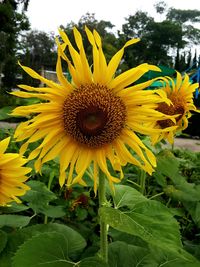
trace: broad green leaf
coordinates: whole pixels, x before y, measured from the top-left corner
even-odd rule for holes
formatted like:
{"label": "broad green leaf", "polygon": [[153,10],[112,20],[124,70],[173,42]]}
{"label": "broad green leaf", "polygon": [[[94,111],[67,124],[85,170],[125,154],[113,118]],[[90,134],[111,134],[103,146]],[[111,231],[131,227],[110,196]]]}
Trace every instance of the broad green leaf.
{"label": "broad green leaf", "polygon": [[[164,250],[160,247],[161,248],[154,246],[149,246],[149,249],[150,253],[148,258],[147,261],[149,263],[148,267],[155,266],[166,266],[171,267],[171,266],[175,267],[177,266],[181,267],[181,264],[183,264],[183,266],[196,266],[197,262],[199,265],[199,263],[196,258],[191,257],[187,259],[186,259],[179,257],[178,258],[176,254],[169,252],[171,251]],[[156,262],[157,264],[152,265],[151,262]],[[188,255],[190,256],[189,253]],[[144,266],[146,267],[146,265]]]}
{"label": "broad green leaf", "polygon": [[44,209],[42,213],[48,216],[49,217],[54,218],[58,218],[62,217],[66,215],[66,211],[63,206],[55,206],[49,205],[45,208]]}
{"label": "broad green leaf", "polygon": [[[9,234],[8,235],[8,241],[6,247],[0,256],[0,264],[2,261],[2,267],[10,267],[11,259],[21,245],[28,240],[33,237],[41,234],[42,233],[48,233],[55,232],[59,233],[63,235],[70,245],[68,249],[69,255],[70,257],[79,254],[79,252],[83,250],[86,245],[86,243],[83,237],[77,232],[71,228],[67,226],[60,224],[56,224],[50,223],[52,224],[43,225],[45,224],[29,226],[18,230]],[[1,263],[0,266],[1,267]]]}
{"label": "broad green leaf", "polygon": [[120,231],[133,235],[138,236],[150,244],[160,247],[164,250],[178,255],[181,257],[189,257],[186,252],[183,251],[180,238],[179,228],[178,224],[166,207],[159,202],[155,201],[146,201],[141,203],[138,203],[134,209],[126,212],[115,209],[108,207],[104,207],[100,209],[100,215],[104,222],[108,224],[114,228]]}
{"label": "broad green leaf", "polygon": [[112,267],[107,265],[109,264],[107,264],[100,259],[96,257],[88,257],[90,258],[86,258],[80,261],[81,262],[77,265],[75,266],[82,267]]}
{"label": "broad green leaf", "polygon": [[168,262],[164,263],[164,267],[198,267],[200,266],[200,262],[189,262],[178,259],[173,259],[175,260],[167,261]]}
{"label": "broad green leaf", "polygon": [[49,233],[43,233],[33,237],[27,241],[22,245],[20,247],[13,258],[13,262],[12,267],[24,267],[26,266],[31,267],[37,267],[41,266],[46,267],[69,267],[74,266],[74,263],[69,257],[70,242],[60,233],[53,232]]}
{"label": "broad green leaf", "polygon": [[200,188],[197,184],[197,186],[194,184],[188,183],[182,179],[184,179],[181,175],[180,177],[180,183],[182,184],[176,184],[175,186],[171,185],[167,186],[164,190],[165,193],[172,198],[181,201],[190,201],[195,202],[200,200]]}
{"label": "broad green leaf", "polygon": [[[128,244],[124,242],[116,241],[118,242],[114,242],[109,245],[109,266],[112,267],[128,267],[135,266],[139,267],[146,266],[145,263],[147,258],[149,254],[150,253],[148,249],[146,249],[136,246]],[[155,265],[150,265],[153,266],[157,266]]]}
{"label": "broad green leaf", "polygon": [[55,232],[60,233],[68,240],[70,245],[68,249],[68,253],[71,255],[72,255],[76,252],[82,250],[86,245],[86,243],[83,237],[77,232],[71,228],[65,225],[56,223],[50,223],[50,224],[43,225],[45,224],[39,225],[39,224],[24,228],[19,231],[19,235],[24,239],[25,242],[28,238],[47,232],[45,233]]}
{"label": "broad green leaf", "polygon": [[27,210],[28,209],[30,208],[28,207],[27,206],[20,203],[21,204],[15,203],[17,202],[13,202],[8,205],[10,206],[1,207],[2,212],[3,214],[8,213],[15,213]]}
{"label": "broad green leaf", "polygon": [[[181,175],[180,176],[179,169],[180,163],[178,159],[170,152],[169,151],[165,151],[158,155],[157,158],[157,165],[156,172],[152,176],[156,177],[157,181],[160,185],[164,187],[164,192],[172,198],[173,198],[177,200],[184,201],[199,201],[200,199],[200,185],[196,185],[192,183],[187,182],[185,177]],[[170,178],[173,183],[173,185],[168,185],[167,187],[166,178]]]}
{"label": "broad green leaf", "polygon": [[23,227],[29,224],[29,223],[31,219],[31,218],[27,216],[17,215],[0,215],[0,227],[6,226],[15,227]]}
{"label": "broad green leaf", "polygon": [[3,251],[6,245],[7,241],[7,234],[3,231],[0,230],[0,253]]}
{"label": "broad green leaf", "polygon": [[56,195],[47,188],[45,184],[39,181],[30,181],[26,183],[31,187],[31,190],[27,191],[27,192],[24,196],[20,197],[25,201],[29,203],[29,207],[33,209],[36,213],[43,212],[47,208],[50,201],[56,199]]}
{"label": "broad green leaf", "polygon": [[194,239],[195,240],[188,241],[188,240],[184,242],[184,246],[186,250],[190,253],[200,261],[200,244]]}
{"label": "broad green leaf", "polygon": [[134,236],[130,234],[123,232],[117,230],[113,228],[109,228],[109,236],[111,236],[113,241],[114,242],[119,241],[124,242],[128,244],[145,248],[148,248],[149,244],[138,236]]}
{"label": "broad green leaf", "polygon": [[133,208],[136,204],[140,202],[147,201],[148,199],[135,189],[129,186],[123,185],[116,185],[115,188],[115,192],[113,196],[113,199],[115,207],[116,208],[118,209],[122,207],[126,207]]}
{"label": "broad green leaf", "polygon": [[179,166],[180,164],[177,158],[168,150],[164,150],[163,152],[158,155],[157,156],[157,164],[156,173],[157,171],[162,174],[163,174],[168,177],[175,177],[179,171]]}
{"label": "broad green leaf", "polygon": [[195,224],[200,227],[200,202],[191,202],[187,201],[189,202],[183,202],[184,207],[185,207],[192,217],[193,221],[194,219]]}
{"label": "broad green leaf", "polygon": [[[75,266],[73,262],[70,258],[74,258],[79,251],[83,250],[86,245],[84,238],[77,232],[71,228],[67,226],[60,224],[49,224],[45,225],[37,225],[29,227],[22,229],[21,233],[25,238],[25,242],[21,245],[14,258],[13,263],[14,261],[13,267],[32,266],[40,266],[39,262],[42,266],[49,267]],[[33,257],[34,253],[35,254],[34,258]]]}

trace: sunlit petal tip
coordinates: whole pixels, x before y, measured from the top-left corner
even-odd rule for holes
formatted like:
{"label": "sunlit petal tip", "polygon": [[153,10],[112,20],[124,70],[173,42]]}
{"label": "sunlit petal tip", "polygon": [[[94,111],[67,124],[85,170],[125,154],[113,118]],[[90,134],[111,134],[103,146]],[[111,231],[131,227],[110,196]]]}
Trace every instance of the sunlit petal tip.
{"label": "sunlit petal tip", "polygon": [[0,154],[3,154],[6,150],[10,142],[10,139],[12,138],[8,137],[4,139],[5,140],[0,141]]}
{"label": "sunlit petal tip", "polygon": [[161,72],[162,70],[157,66],[148,64],[148,69],[152,71],[156,71]]}
{"label": "sunlit petal tip", "polygon": [[135,39],[132,39],[126,42],[124,46],[124,48],[125,48],[140,41],[142,39],[138,38],[133,38]]}
{"label": "sunlit petal tip", "polygon": [[59,27],[58,30],[58,31],[61,36],[64,32],[65,33],[63,29]]}
{"label": "sunlit petal tip", "polygon": [[22,65],[19,60],[17,62],[20,67],[22,67]]}
{"label": "sunlit petal tip", "polygon": [[59,184],[61,188],[64,186],[66,178],[66,174],[67,173],[63,172],[61,174],[60,172],[59,179]]}

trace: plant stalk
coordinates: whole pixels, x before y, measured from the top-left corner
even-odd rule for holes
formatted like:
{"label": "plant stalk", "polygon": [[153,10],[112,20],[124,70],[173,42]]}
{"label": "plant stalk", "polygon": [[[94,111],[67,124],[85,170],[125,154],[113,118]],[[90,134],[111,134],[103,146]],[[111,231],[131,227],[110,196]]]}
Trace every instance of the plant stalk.
{"label": "plant stalk", "polygon": [[140,191],[144,196],[145,194],[146,180],[146,172],[144,170],[140,170]]}
{"label": "plant stalk", "polygon": [[[54,173],[53,171],[50,175],[47,188],[50,190],[51,189],[51,185],[55,174]],[[44,224],[47,224],[48,222],[48,217],[49,216],[45,215],[44,220]]]}
{"label": "plant stalk", "polygon": [[[107,263],[108,261],[108,245],[107,228],[107,224],[103,221],[102,220],[100,215],[100,255],[103,260]],[[106,202],[106,180],[104,175],[102,171],[100,169],[99,172],[99,185],[98,190],[99,204],[99,208],[105,206]]]}

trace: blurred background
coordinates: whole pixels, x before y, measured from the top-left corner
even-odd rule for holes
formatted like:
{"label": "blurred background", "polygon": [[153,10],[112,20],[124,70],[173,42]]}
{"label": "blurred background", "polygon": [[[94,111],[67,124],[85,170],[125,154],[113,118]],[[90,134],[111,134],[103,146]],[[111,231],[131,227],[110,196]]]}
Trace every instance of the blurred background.
{"label": "blurred background", "polygon": [[[145,62],[161,66],[162,75],[175,76],[175,70],[179,71],[183,74],[188,73],[192,82],[200,82],[200,4],[193,0],[187,1],[173,1],[169,0],[163,1],[136,1],[131,0],[115,1],[90,1],[92,0],[79,1],[75,0],[71,2],[63,0],[50,1],[46,0],[0,0],[0,120],[13,121],[7,114],[13,107],[18,105],[23,101],[9,95],[8,92],[12,90],[17,90],[17,84],[25,83],[34,86],[41,86],[40,82],[34,80],[21,70],[19,66],[18,61],[40,73],[48,79],[52,79],[56,81],[56,75],[55,70],[57,54],[55,39],[58,34],[58,27],[62,28],[68,35],[72,43],[74,43],[72,30],[75,25],[83,35],[83,40],[90,64],[92,65],[91,50],[84,31],[84,26],[86,25],[91,29],[97,29],[103,40],[103,48],[108,61],[123,45],[128,39],[139,37],[142,41],[126,49],[123,60],[118,71],[120,72]],[[190,120],[190,124],[185,133],[197,138],[200,137],[200,115],[194,114]],[[200,97],[196,90],[194,97],[195,106],[200,107]],[[149,73],[142,78],[146,80],[154,77],[156,73]],[[70,78],[68,73],[67,66],[63,66],[66,75]]]}

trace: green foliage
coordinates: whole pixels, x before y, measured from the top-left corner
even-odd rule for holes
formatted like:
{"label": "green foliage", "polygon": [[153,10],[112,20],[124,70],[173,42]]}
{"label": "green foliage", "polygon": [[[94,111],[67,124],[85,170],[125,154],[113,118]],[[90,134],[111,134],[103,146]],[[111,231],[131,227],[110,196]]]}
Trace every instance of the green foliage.
{"label": "green foliage", "polygon": [[56,195],[54,193],[47,189],[47,188],[44,183],[43,183],[39,181],[30,181],[26,183],[31,187],[31,190],[27,192],[23,197],[22,195],[22,199],[27,202],[30,208],[34,210],[35,213],[40,212],[45,210],[46,207],[47,209],[48,204],[51,200],[56,199]]}
{"label": "green foliage", "polygon": [[23,227],[29,224],[31,218],[27,216],[15,215],[0,215],[0,227],[6,226],[13,227]]}
{"label": "green foliage", "polygon": [[86,258],[82,260],[81,260],[78,266],[81,267],[89,267],[87,266],[94,267],[111,267],[107,265],[107,264],[97,257],[88,257],[90,258]]}
{"label": "green foliage", "polygon": [[[53,33],[49,34],[45,32],[40,31],[36,30],[32,30],[24,36],[23,37],[21,41],[21,47],[22,51],[19,56],[20,60],[20,61],[23,65],[28,66],[32,68],[36,71],[41,73],[43,69],[46,69],[55,71],[56,61],[57,56],[55,44],[55,37]],[[38,86],[38,81],[34,81],[36,80],[30,78],[23,70],[21,73],[23,78],[22,81],[23,83],[27,83],[34,86]]]}
{"label": "green foliage", "polygon": [[3,231],[0,230],[0,253],[3,251],[6,245],[7,241],[7,234]]}
{"label": "green foliage", "polygon": [[[5,262],[6,266],[10,266],[11,262],[11,257],[13,257],[13,262],[12,266],[17,266],[24,267],[29,265],[32,266],[36,266],[41,260],[43,263],[47,260],[48,264],[57,257],[60,261],[65,260],[70,258],[75,259],[84,248],[86,244],[85,241],[81,235],[72,229],[64,225],[60,224],[50,224],[46,225],[36,225],[22,229],[17,232],[8,234],[8,240],[7,245],[0,257],[0,267],[1,263]],[[56,265],[46,265],[49,266],[58,266]]]}
{"label": "green foliage", "polygon": [[[0,73],[4,73],[4,77],[2,79],[3,86],[0,79],[0,88],[1,86],[8,89],[10,89],[16,85],[17,73],[17,55],[16,51],[19,49],[18,44],[19,44],[18,39],[21,32],[29,29],[29,23],[23,9],[22,13],[19,13],[17,9],[19,4],[19,1],[9,0],[7,1],[3,1],[0,5],[0,34],[1,38],[0,51]],[[28,2],[26,1],[21,1],[22,2]]]}
{"label": "green foliage", "polygon": [[167,15],[167,19],[174,21],[175,21],[181,24],[187,22],[191,22],[193,23],[200,22],[200,11],[196,9],[192,10],[182,10],[178,9],[170,8]]}
{"label": "green foliage", "polygon": [[[148,13],[142,11],[138,11],[134,14],[126,18],[126,23],[122,25],[122,32],[120,35],[120,39],[125,40],[137,37],[142,38],[140,43],[128,48],[125,57],[125,64],[129,67],[137,65],[145,61],[146,62],[156,64],[162,64],[166,66],[173,66],[172,57],[169,53],[170,49],[178,52],[181,49],[186,50],[187,44],[198,44],[200,40],[200,31],[195,23],[199,22],[200,16],[199,17],[200,11],[196,10],[182,10],[171,8],[167,9],[165,3],[162,1],[155,6],[158,13],[166,13],[164,19],[158,22],[154,20],[154,18],[148,15]],[[181,71],[186,69],[186,64],[182,65],[183,57],[186,52],[181,53],[180,58],[176,57],[176,68]]]}
{"label": "green foliage", "polygon": [[13,267],[22,266],[36,266],[41,263],[44,266],[72,266],[74,265],[70,258],[72,258],[76,251],[83,250],[85,243],[81,236],[76,233],[71,229],[58,224],[56,228],[55,227],[56,232],[42,233],[33,237],[27,241],[22,245],[21,245],[19,249],[13,258]]}
{"label": "green foliage", "polygon": [[[27,184],[32,188],[21,198],[22,204],[12,203],[8,206],[0,208],[1,213],[0,218],[0,267],[22,267],[42,265],[52,267],[62,266],[99,267],[124,267],[141,266],[152,267],[156,266],[181,267],[197,267],[200,263],[200,241],[199,237],[200,219],[200,183],[199,179],[200,171],[200,154],[182,150],[164,150],[160,148],[157,157],[157,167],[152,177],[144,176],[136,167],[129,165],[124,168],[125,176],[124,185],[115,185],[115,193],[107,191],[108,201],[99,213],[105,223],[109,225],[109,258],[107,266],[99,257],[99,248],[98,203],[90,189],[79,186],[75,186],[70,189],[64,188],[60,189],[58,183],[58,164],[57,159],[44,165],[41,175],[33,173]],[[19,147],[12,141],[7,151],[18,152]],[[3,130],[0,134],[1,139],[13,133],[9,130]],[[146,145],[150,146],[146,139]],[[34,164],[30,161],[29,165]]]}
{"label": "green foliage", "polygon": [[10,116],[9,114],[13,108],[13,107],[6,106],[6,107],[0,109],[0,120],[5,120],[11,117]]}
{"label": "green foliage", "polygon": [[147,266],[147,260],[149,263],[150,257],[148,257],[150,253],[148,249],[146,248],[141,247],[128,244],[124,242],[118,241],[114,242],[109,245],[109,261],[110,267],[127,267],[136,266],[140,267],[143,266]]}
{"label": "green foliage", "polygon": [[[163,205],[159,202],[151,200],[145,199],[141,201],[140,193],[135,190],[135,189],[127,187],[127,191],[130,190],[127,198],[127,193],[121,194],[122,189],[127,186],[119,186],[121,185],[115,187],[116,191],[113,198],[115,204],[115,197],[117,200],[118,205],[113,208],[109,207],[105,207],[100,209],[100,214],[105,222],[114,228],[120,231],[133,235],[138,236],[151,245],[155,246],[162,249],[166,252],[173,254],[180,257],[185,257],[184,253],[182,249],[180,238],[179,227],[177,221],[173,217],[170,211]],[[137,197],[138,194],[139,201],[135,201],[136,205],[132,204]],[[118,187],[120,192],[120,197],[118,194]],[[131,200],[131,192],[134,198]]]}

